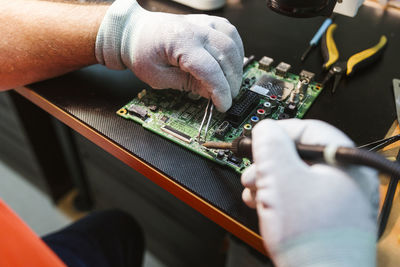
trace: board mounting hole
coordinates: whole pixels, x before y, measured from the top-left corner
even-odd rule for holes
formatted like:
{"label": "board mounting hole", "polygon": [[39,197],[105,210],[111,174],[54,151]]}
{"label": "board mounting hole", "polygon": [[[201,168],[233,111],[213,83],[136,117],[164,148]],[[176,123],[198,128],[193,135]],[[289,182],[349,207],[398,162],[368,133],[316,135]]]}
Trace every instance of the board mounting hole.
{"label": "board mounting hole", "polygon": [[124,115],[128,112],[127,111],[126,109],[120,109],[119,111],[118,109],[118,114],[123,115]]}

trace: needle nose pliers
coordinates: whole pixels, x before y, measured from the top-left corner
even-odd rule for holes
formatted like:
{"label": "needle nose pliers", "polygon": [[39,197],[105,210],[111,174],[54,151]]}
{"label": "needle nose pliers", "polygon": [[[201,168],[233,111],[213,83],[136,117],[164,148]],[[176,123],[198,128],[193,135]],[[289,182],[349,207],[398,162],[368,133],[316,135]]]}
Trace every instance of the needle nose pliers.
{"label": "needle nose pliers", "polygon": [[377,45],[357,53],[353,55],[346,61],[338,62],[339,58],[339,52],[336,45],[333,35],[337,27],[337,24],[331,24],[328,28],[321,41],[321,49],[323,57],[325,61],[323,68],[328,71],[328,72],[321,84],[325,86],[333,77],[334,80],[332,88],[332,93],[335,92],[340,82],[344,75],[351,76],[356,71],[360,69],[369,65],[377,60],[383,53],[388,41],[386,36],[382,35]]}

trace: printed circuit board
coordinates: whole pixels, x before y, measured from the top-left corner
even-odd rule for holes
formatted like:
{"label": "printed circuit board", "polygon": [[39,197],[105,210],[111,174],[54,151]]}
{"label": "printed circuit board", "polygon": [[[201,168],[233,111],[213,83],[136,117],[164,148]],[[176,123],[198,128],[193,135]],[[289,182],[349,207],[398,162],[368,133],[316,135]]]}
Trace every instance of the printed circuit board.
{"label": "printed circuit board", "polygon": [[302,118],[320,93],[322,89],[320,84],[312,82],[314,76],[311,72],[303,71],[298,75],[292,74],[288,72],[290,65],[282,62],[276,68],[272,67],[273,59],[264,56],[260,61],[255,61],[253,56],[245,59],[243,81],[240,92],[234,101],[231,109],[224,113],[220,113],[215,110],[209,124],[207,133],[202,132],[202,138],[198,140],[199,129],[204,119],[208,100],[185,92],[170,89],[164,90],[146,89],[140,92],[133,100],[117,111],[118,116],[132,120],[140,124],[145,128],[188,149],[220,164],[229,166],[241,174],[251,163],[248,159],[238,158],[229,151],[220,151],[206,148],[201,145],[205,141],[230,142],[242,135],[251,135],[251,128],[261,120],[267,118],[277,119]]}

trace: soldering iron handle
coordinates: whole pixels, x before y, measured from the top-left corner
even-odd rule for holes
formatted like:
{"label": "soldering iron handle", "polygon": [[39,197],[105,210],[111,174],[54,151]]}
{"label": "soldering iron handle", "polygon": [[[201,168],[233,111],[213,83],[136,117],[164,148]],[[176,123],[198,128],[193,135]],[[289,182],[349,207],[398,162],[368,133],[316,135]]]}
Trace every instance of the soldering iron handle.
{"label": "soldering iron handle", "polygon": [[[296,148],[299,155],[302,159],[312,161],[318,161],[323,160],[323,155],[325,146],[311,145],[300,144],[296,144]],[[232,150],[236,156],[240,157],[244,157],[252,159],[252,139],[248,137],[240,137],[233,141],[232,146]]]}
{"label": "soldering iron handle", "polygon": [[303,160],[310,161],[319,161],[323,160],[323,157],[325,146],[316,145],[312,145],[298,144],[297,142],[296,147],[297,151],[299,155]]}
{"label": "soldering iron handle", "polygon": [[[321,162],[328,161],[328,163],[337,162],[335,163],[347,165],[347,164],[362,165],[376,169],[385,173],[400,177],[400,164],[396,162],[392,162],[388,160],[383,156],[379,154],[365,150],[351,147],[338,147],[336,151],[333,155],[335,157],[329,160],[325,158],[326,146],[318,145],[308,145],[296,143],[296,148],[299,155],[302,159],[306,161]],[[232,144],[232,150],[236,156],[252,159],[252,140],[247,137],[239,137]]]}
{"label": "soldering iron handle", "polygon": [[245,157],[249,159],[252,159],[252,139],[248,137],[239,137],[232,142],[232,151],[236,156],[241,157]]}

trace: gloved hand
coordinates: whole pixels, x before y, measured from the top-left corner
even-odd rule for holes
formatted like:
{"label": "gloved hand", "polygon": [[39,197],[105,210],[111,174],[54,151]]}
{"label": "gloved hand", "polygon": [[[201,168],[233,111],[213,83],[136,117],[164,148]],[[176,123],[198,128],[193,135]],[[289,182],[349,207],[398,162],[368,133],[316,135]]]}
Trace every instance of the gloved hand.
{"label": "gloved hand", "polygon": [[311,266],[375,266],[376,256],[375,246],[377,229],[376,225],[379,197],[377,172],[369,168],[356,166],[346,167],[317,164],[310,166],[300,159],[295,149],[294,141],[306,144],[353,146],[352,141],[336,128],[319,121],[294,119],[281,121],[265,120],[259,123],[252,131],[254,164],[242,174],[242,183],[246,188],[243,193],[243,200],[251,207],[256,207],[259,218],[260,231],[264,239],[265,244],[277,266],[294,266],[298,267]]}
{"label": "gloved hand", "polygon": [[241,85],[244,51],[241,39],[235,27],[224,18],[204,15],[179,15],[156,12],[150,12],[141,8],[135,0],[118,0],[111,5],[102,22],[96,39],[96,57],[99,63],[103,64],[112,69],[122,69],[129,68],[142,80],[154,88],[161,89],[168,88],[189,91],[211,99],[219,111],[224,112],[230,108],[233,98],[237,96]]}

